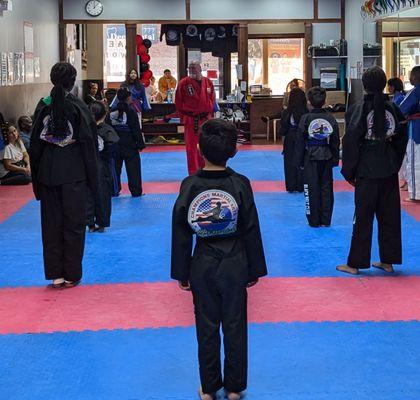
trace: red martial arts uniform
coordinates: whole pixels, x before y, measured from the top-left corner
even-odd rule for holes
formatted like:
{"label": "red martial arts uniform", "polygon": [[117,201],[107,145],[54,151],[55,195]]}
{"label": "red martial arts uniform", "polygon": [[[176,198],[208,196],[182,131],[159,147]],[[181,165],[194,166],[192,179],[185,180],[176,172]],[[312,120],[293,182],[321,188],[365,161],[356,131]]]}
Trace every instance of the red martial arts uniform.
{"label": "red martial arts uniform", "polygon": [[202,77],[200,82],[192,78],[186,77],[181,80],[176,91],[176,108],[184,125],[184,134],[187,156],[188,171],[189,175],[195,174],[199,168],[204,167],[204,161],[197,150],[197,146],[199,139],[199,129],[203,123],[212,117],[214,108],[215,98],[214,88],[212,82],[207,77]]}

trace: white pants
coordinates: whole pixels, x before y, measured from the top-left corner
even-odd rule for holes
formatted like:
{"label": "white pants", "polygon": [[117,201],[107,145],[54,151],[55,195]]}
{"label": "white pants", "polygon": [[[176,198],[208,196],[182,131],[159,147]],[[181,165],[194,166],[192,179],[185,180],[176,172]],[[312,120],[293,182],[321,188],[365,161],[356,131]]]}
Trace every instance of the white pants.
{"label": "white pants", "polygon": [[407,157],[406,174],[408,185],[409,198],[413,200],[420,200],[420,144],[416,144],[413,139],[409,139],[406,156]]}
{"label": "white pants", "polygon": [[399,177],[400,181],[405,182],[407,181],[407,153],[404,157],[401,168],[399,172]]}

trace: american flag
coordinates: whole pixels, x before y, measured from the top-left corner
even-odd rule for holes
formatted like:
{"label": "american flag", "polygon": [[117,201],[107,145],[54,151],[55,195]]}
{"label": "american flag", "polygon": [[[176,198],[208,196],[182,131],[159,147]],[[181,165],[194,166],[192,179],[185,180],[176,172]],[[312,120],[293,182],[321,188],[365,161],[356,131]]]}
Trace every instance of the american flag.
{"label": "american flag", "polygon": [[[230,206],[228,202],[222,199],[216,198],[210,198],[212,199],[208,199],[201,203],[197,210],[196,219],[202,218],[206,218],[212,215],[206,213],[212,210],[217,207],[217,203],[221,203],[222,208]],[[200,222],[200,224],[209,224],[212,222],[210,221],[202,221],[204,222]],[[220,216],[223,217],[223,215]]]}

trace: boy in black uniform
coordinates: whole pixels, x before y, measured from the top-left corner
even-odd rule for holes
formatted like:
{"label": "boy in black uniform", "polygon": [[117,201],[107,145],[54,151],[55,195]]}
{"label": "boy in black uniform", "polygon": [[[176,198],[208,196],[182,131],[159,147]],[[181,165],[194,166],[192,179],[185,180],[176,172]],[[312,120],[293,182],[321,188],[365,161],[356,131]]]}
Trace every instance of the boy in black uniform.
{"label": "boy in black uniform", "polygon": [[333,116],[323,108],[326,98],[326,93],[325,89],[318,87],[312,87],[308,93],[308,99],[312,109],[309,113],[302,116],[300,120],[295,147],[296,150],[295,155],[296,165],[303,169],[304,179],[304,191],[306,203],[306,214],[310,227],[330,226],[331,222],[334,201],[333,184],[333,167],[337,166],[339,161],[339,130],[337,122]]}
{"label": "boy in black uniform", "polygon": [[[249,180],[226,166],[227,160],[236,154],[237,133],[234,125],[225,121],[213,119],[203,125],[199,141],[200,150],[205,160],[205,168],[183,181],[173,212],[171,277],[179,281],[181,289],[192,290],[195,311],[201,382],[200,396],[202,400],[212,400],[219,389],[225,388],[228,398],[234,400],[240,398],[247,385],[247,288],[255,284],[259,278],[267,274],[266,265],[257,212]],[[220,324],[223,330],[225,358],[223,380],[220,362]],[[194,253],[191,258],[194,233],[197,239]]]}
{"label": "boy in black uniform", "polygon": [[53,280],[52,286],[57,289],[63,286],[72,287],[80,283],[82,276],[82,262],[85,245],[87,189],[97,192],[98,183],[97,128],[88,107],[79,99],[70,93],[74,85],[77,73],[75,68],[69,63],[56,63],[52,68],[50,76],[54,86],[50,96],[43,98],[39,103],[35,113],[35,120],[29,149],[34,195],[41,203],[41,217],[44,263],[46,279]]}
{"label": "boy in black uniform", "polygon": [[367,93],[362,101],[354,105],[346,114],[346,133],[343,139],[343,164],[341,173],[347,181],[355,187],[355,213],[350,253],[348,257],[347,264],[338,266],[336,270],[356,275],[360,268],[370,268],[370,260],[374,215],[378,222],[378,236],[380,255],[380,262],[372,264],[375,268],[379,268],[389,273],[393,273],[393,264],[401,264],[402,260],[400,200],[398,174],[404,158],[408,140],[405,118],[399,108],[382,93],[387,83],[385,72],[380,67],[372,67],[364,73],[362,79],[364,87]]}
{"label": "boy in black uniform", "polygon": [[89,106],[97,124],[98,134],[99,166],[99,187],[96,193],[89,191],[87,211],[87,224],[90,233],[95,232],[103,233],[106,227],[110,226],[112,187],[112,176],[110,156],[111,148],[119,141],[119,137],[115,131],[108,125],[104,122],[107,115],[107,111],[103,102],[97,101],[93,101]]}

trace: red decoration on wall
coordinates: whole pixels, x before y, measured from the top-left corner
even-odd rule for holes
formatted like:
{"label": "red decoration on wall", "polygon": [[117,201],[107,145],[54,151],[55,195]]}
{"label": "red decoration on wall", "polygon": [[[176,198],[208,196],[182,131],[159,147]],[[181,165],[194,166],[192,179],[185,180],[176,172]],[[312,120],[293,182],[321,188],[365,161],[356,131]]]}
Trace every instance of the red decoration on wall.
{"label": "red decoration on wall", "polygon": [[149,63],[151,58],[149,54],[145,53],[147,54],[142,54],[140,55],[140,59],[142,63]]}

